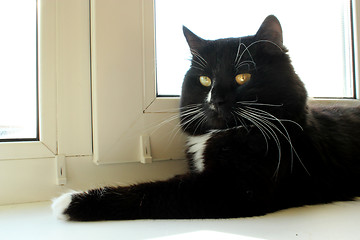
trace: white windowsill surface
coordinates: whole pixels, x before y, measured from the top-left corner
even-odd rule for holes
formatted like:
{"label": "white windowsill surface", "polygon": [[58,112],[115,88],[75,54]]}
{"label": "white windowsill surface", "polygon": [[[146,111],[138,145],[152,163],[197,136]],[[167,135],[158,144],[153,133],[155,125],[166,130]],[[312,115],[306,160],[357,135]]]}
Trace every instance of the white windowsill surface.
{"label": "white windowsill surface", "polygon": [[117,239],[133,240],[138,239],[168,240],[192,239],[211,239],[270,240],[312,239],[321,240],[342,239],[347,240],[360,239],[360,200],[353,202],[340,202],[332,204],[298,208],[286,210],[260,217],[219,220],[149,220],[94,222],[84,223],[59,221],[52,216],[49,202],[14,205],[0,207],[0,239],[7,240],[19,239],[36,240],[45,240],[59,239],[63,240],[94,239],[104,239],[108,240]]}

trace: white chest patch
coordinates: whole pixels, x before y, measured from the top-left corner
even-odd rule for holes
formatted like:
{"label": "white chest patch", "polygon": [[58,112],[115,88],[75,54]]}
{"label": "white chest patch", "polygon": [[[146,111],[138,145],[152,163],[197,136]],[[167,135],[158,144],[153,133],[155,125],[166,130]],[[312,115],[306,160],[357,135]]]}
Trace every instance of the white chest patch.
{"label": "white chest patch", "polygon": [[193,160],[196,171],[200,172],[204,171],[205,168],[204,163],[204,152],[206,145],[206,143],[210,137],[211,137],[212,133],[202,135],[198,136],[189,136],[188,139],[187,143],[188,147],[188,151],[193,154]]}

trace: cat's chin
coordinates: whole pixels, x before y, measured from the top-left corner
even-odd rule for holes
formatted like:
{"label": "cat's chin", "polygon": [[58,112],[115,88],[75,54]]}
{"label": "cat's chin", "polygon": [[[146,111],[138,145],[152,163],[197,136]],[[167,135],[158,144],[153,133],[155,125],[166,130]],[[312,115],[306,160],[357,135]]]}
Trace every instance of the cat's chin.
{"label": "cat's chin", "polygon": [[225,129],[230,127],[230,120],[228,120],[224,117],[221,115],[225,115],[226,117],[226,114],[222,114],[216,111],[210,111],[209,113],[208,111],[207,123],[208,127],[215,130],[218,129]]}
{"label": "cat's chin", "polygon": [[210,129],[212,130],[221,129],[225,129],[230,127],[228,122],[224,119],[219,117],[217,118],[211,117],[213,118],[209,118],[207,122]]}

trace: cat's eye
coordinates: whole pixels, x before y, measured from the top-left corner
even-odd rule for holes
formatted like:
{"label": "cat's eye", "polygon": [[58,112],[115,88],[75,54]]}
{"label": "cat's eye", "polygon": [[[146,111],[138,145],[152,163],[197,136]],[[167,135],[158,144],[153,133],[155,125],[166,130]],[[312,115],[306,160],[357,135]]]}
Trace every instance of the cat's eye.
{"label": "cat's eye", "polygon": [[251,76],[251,74],[247,73],[241,73],[243,74],[238,74],[235,78],[236,82],[240,85],[242,85],[248,81],[250,80]]}
{"label": "cat's eye", "polygon": [[207,87],[211,86],[212,83],[210,78],[206,76],[200,76],[199,81],[200,79],[200,83],[204,86]]}

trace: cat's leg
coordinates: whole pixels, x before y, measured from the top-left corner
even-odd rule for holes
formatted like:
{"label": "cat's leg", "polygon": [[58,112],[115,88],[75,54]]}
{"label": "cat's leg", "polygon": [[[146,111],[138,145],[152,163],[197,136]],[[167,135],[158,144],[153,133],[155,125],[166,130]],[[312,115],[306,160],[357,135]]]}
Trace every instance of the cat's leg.
{"label": "cat's leg", "polygon": [[[192,177],[184,176],[174,178],[167,181],[163,181],[147,183],[124,187],[107,187],[91,190],[84,192],[72,192],[64,194],[53,201],[52,207],[54,215],[63,220],[89,221],[96,220],[129,219],[156,218],[173,218],[169,216],[173,214],[178,216],[182,210],[179,201],[185,198],[183,195],[192,195],[193,187],[183,187],[187,185]],[[185,181],[185,184],[181,184]]]}
{"label": "cat's leg", "polygon": [[59,219],[82,221],[107,220],[136,219],[178,219],[201,218],[220,218],[244,216],[248,216],[262,214],[257,212],[261,207],[254,211],[249,196],[249,191],[239,189],[234,185],[221,183],[220,178],[216,181],[212,181],[205,177],[193,175],[185,175],[165,181],[146,183],[125,187],[109,187],[87,191],[82,193],[77,192],[65,194],[54,201],[53,206],[53,210]]}

